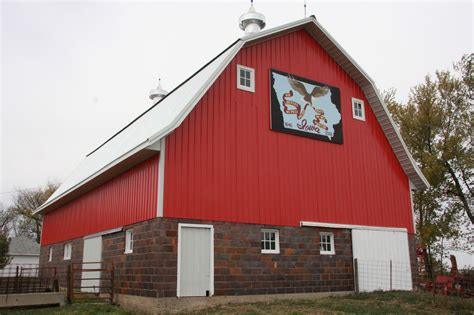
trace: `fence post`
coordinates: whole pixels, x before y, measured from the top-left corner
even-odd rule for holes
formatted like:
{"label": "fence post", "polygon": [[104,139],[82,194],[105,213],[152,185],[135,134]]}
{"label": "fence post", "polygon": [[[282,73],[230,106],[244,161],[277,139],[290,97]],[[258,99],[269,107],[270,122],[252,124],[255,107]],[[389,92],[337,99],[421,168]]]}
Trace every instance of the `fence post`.
{"label": "fence post", "polygon": [[114,283],[115,271],[113,262],[112,261],[111,272],[110,282],[111,286],[111,295],[110,293],[111,300],[111,304],[115,303],[114,302]]}
{"label": "fence post", "polygon": [[392,291],[392,260],[390,260],[390,291]]}
{"label": "fence post", "polygon": [[16,266],[16,273],[14,285],[13,293],[21,293],[19,289],[19,266]]}
{"label": "fence post", "polygon": [[56,267],[53,267],[54,272],[53,279],[53,292],[59,292],[59,282],[57,278],[57,272]]}
{"label": "fence post", "polygon": [[8,274],[7,279],[6,291],[6,295],[10,294],[9,293],[10,276],[10,274]]}
{"label": "fence post", "polygon": [[67,267],[67,301],[70,305],[72,303],[73,293],[73,275],[72,264],[69,264]]}
{"label": "fence post", "polygon": [[358,273],[358,260],[356,257],[354,260],[354,288],[356,293],[359,293]]}

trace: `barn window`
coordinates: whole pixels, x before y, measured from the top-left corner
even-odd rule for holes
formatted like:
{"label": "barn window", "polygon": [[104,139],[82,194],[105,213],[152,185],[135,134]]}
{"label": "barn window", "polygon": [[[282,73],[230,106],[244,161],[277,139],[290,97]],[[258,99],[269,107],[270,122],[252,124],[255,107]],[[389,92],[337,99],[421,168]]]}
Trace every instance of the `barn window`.
{"label": "barn window", "polygon": [[353,118],[359,120],[365,121],[365,112],[364,101],[359,99],[353,98],[352,99],[352,106]]}
{"label": "barn window", "polygon": [[255,70],[252,68],[246,67],[241,65],[237,65],[237,85],[238,89],[239,89],[251,92],[255,92]]}
{"label": "barn window", "polygon": [[265,254],[276,254],[280,253],[279,242],[279,231],[277,230],[263,229],[261,231],[261,252]]}
{"label": "barn window", "polygon": [[52,262],[53,250],[52,246],[51,248],[50,246],[49,249],[48,262]]}
{"label": "barn window", "polygon": [[130,229],[126,231],[125,238],[125,254],[132,253],[133,251],[133,229]]}
{"label": "barn window", "polygon": [[320,233],[320,254],[325,255],[334,255],[335,253],[334,238],[334,234],[332,233]]}
{"label": "barn window", "polygon": [[70,260],[71,259],[72,249],[72,243],[70,242],[64,244],[64,258],[62,259],[66,260]]}

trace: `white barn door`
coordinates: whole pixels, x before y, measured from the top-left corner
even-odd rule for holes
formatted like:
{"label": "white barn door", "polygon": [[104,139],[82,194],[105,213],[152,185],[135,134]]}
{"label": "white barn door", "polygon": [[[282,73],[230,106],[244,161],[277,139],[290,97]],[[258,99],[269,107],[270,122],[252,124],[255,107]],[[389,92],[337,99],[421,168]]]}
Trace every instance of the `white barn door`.
{"label": "white barn door", "polygon": [[[102,236],[93,237],[84,239],[83,256],[83,263],[90,262],[101,262],[102,246]],[[100,271],[83,271],[82,274],[81,287],[87,287],[80,290],[86,292],[90,292],[99,293],[100,279],[97,279],[101,277]],[[83,264],[83,269],[101,269],[101,263],[95,263],[93,264]]]}
{"label": "white barn door", "polygon": [[364,291],[368,292],[378,290],[412,290],[412,280],[408,241],[408,237],[407,232],[397,231],[352,229],[353,256],[357,260],[358,266],[357,275],[359,291]]}
{"label": "white barn door", "polygon": [[179,224],[178,241],[178,277],[177,294],[179,297],[194,296],[212,296],[213,292],[213,230],[212,226],[206,225]]}

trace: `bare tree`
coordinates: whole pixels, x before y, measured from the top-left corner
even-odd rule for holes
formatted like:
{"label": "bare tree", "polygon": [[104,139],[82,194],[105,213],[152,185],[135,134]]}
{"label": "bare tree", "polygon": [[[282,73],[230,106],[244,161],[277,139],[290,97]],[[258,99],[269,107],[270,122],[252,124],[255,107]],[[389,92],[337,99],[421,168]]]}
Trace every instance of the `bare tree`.
{"label": "bare tree", "polygon": [[54,192],[58,188],[59,184],[55,183],[48,183],[46,186],[34,189],[18,189],[14,198],[13,206],[8,209],[16,216],[16,234],[19,235],[34,239],[39,243],[41,239],[42,217],[38,214],[34,214],[34,211],[42,205]]}

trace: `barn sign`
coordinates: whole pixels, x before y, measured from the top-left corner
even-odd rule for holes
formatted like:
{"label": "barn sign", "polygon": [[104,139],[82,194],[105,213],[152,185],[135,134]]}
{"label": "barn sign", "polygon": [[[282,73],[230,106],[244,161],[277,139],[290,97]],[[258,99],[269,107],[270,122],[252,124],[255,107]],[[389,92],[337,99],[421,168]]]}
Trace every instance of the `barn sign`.
{"label": "barn sign", "polygon": [[271,94],[271,129],[276,131],[342,144],[343,140],[342,133],[342,123],[340,107],[340,93],[338,88],[280,71],[272,69],[270,70]]}

